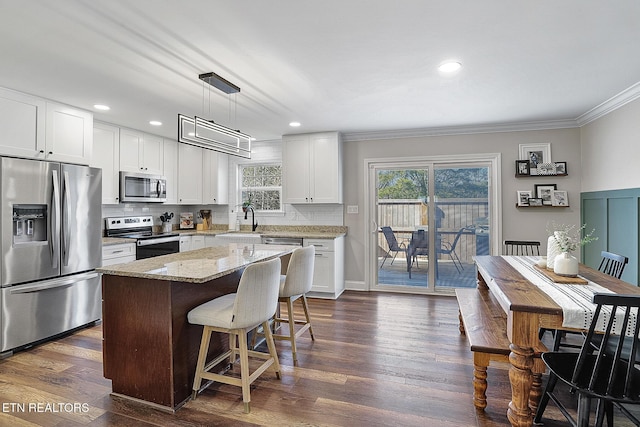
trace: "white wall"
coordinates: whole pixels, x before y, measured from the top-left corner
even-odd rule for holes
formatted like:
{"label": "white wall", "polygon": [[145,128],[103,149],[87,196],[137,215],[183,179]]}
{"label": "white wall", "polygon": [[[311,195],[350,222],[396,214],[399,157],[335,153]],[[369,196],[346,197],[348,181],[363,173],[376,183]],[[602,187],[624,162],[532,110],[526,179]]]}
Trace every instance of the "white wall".
{"label": "white wall", "polygon": [[[579,206],[581,169],[580,162],[580,132],[577,128],[555,130],[489,133],[464,135],[438,136],[398,139],[362,141],[346,141],[344,149],[344,185],[345,205],[359,205],[359,214],[345,214],[345,224],[349,229],[346,240],[345,273],[347,281],[360,282],[364,281],[364,241],[367,229],[364,219],[365,182],[364,159],[461,154],[502,153],[502,197],[503,239],[517,239],[547,241],[547,223],[552,221],[568,224],[579,224],[580,218]],[[519,143],[537,143],[550,142],[553,161],[567,161],[569,177],[515,178],[515,162],[519,156]],[[533,190],[534,184],[556,183],[559,189],[567,190],[571,208],[546,208],[530,209],[516,208],[516,190]]]}
{"label": "white wall", "polygon": [[637,162],[640,157],[640,99],[627,104],[620,108],[586,125],[581,128],[582,176],[582,192],[635,188],[640,187],[640,173],[638,169]]}

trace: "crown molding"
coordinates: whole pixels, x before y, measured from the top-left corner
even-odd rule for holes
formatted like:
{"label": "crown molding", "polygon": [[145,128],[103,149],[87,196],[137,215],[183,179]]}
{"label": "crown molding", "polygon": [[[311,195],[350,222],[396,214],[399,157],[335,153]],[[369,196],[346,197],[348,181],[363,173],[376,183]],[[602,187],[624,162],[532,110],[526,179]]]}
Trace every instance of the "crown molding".
{"label": "crown molding", "polygon": [[516,123],[510,124],[474,125],[462,126],[453,126],[399,130],[379,131],[357,132],[342,132],[342,139],[345,141],[360,141],[390,139],[413,138],[423,137],[486,133],[511,132],[574,128],[580,127],[576,120],[571,119],[567,120],[560,120]]}
{"label": "crown molding", "polygon": [[580,127],[581,127],[598,119],[639,98],[640,96],[640,82],[638,82],[595,107],[578,117],[576,121]]}

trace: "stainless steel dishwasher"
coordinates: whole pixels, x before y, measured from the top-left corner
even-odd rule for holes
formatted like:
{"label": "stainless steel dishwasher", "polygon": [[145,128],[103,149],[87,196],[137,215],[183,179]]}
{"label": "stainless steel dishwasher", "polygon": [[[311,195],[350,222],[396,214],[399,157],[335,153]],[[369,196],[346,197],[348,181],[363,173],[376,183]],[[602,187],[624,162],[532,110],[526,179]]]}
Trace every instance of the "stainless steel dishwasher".
{"label": "stainless steel dishwasher", "polygon": [[275,237],[262,237],[262,243],[270,245],[284,245],[303,246],[303,238]]}

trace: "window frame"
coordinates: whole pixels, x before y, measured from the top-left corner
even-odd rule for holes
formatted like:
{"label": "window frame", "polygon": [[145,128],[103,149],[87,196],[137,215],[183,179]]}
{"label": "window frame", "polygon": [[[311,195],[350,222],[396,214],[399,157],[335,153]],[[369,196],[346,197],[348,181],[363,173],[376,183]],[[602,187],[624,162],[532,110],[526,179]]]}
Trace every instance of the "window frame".
{"label": "window frame", "polygon": [[[243,191],[250,189],[266,191],[270,190],[274,190],[279,192],[280,205],[279,209],[269,210],[255,209],[255,213],[268,214],[284,214],[283,190],[282,183],[282,162],[272,161],[268,162],[256,162],[238,163],[238,190],[237,195],[240,207],[244,201],[242,197]],[[244,177],[243,169],[247,168],[268,167],[271,166],[276,166],[280,168],[280,186],[250,187],[243,187],[243,175]]]}

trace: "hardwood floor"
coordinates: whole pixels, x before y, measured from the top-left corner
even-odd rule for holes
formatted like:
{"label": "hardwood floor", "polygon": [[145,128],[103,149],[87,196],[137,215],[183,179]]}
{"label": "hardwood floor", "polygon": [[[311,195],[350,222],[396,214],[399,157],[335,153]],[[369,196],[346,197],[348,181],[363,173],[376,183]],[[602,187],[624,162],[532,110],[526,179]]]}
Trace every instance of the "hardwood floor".
{"label": "hardwood floor", "polygon": [[[476,413],[472,401],[472,357],[465,337],[458,332],[458,310],[455,298],[384,293],[347,292],[336,301],[310,299],[310,308],[316,341],[312,342],[306,333],[298,340],[299,364],[294,369],[288,342],[277,342],[282,368],[282,381],[268,371],[256,381],[251,393],[253,412],[244,415],[240,388],[223,385],[212,385],[174,414],[110,395],[110,381],[102,377],[101,326],[96,326],[16,354],[0,363],[0,426],[224,426],[509,426],[506,415],[510,393],[507,364],[494,364],[488,368],[488,409],[483,413]],[[558,411],[550,407],[545,426],[567,425]],[[616,419],[616,425],[632,425],[624,419]]]}

